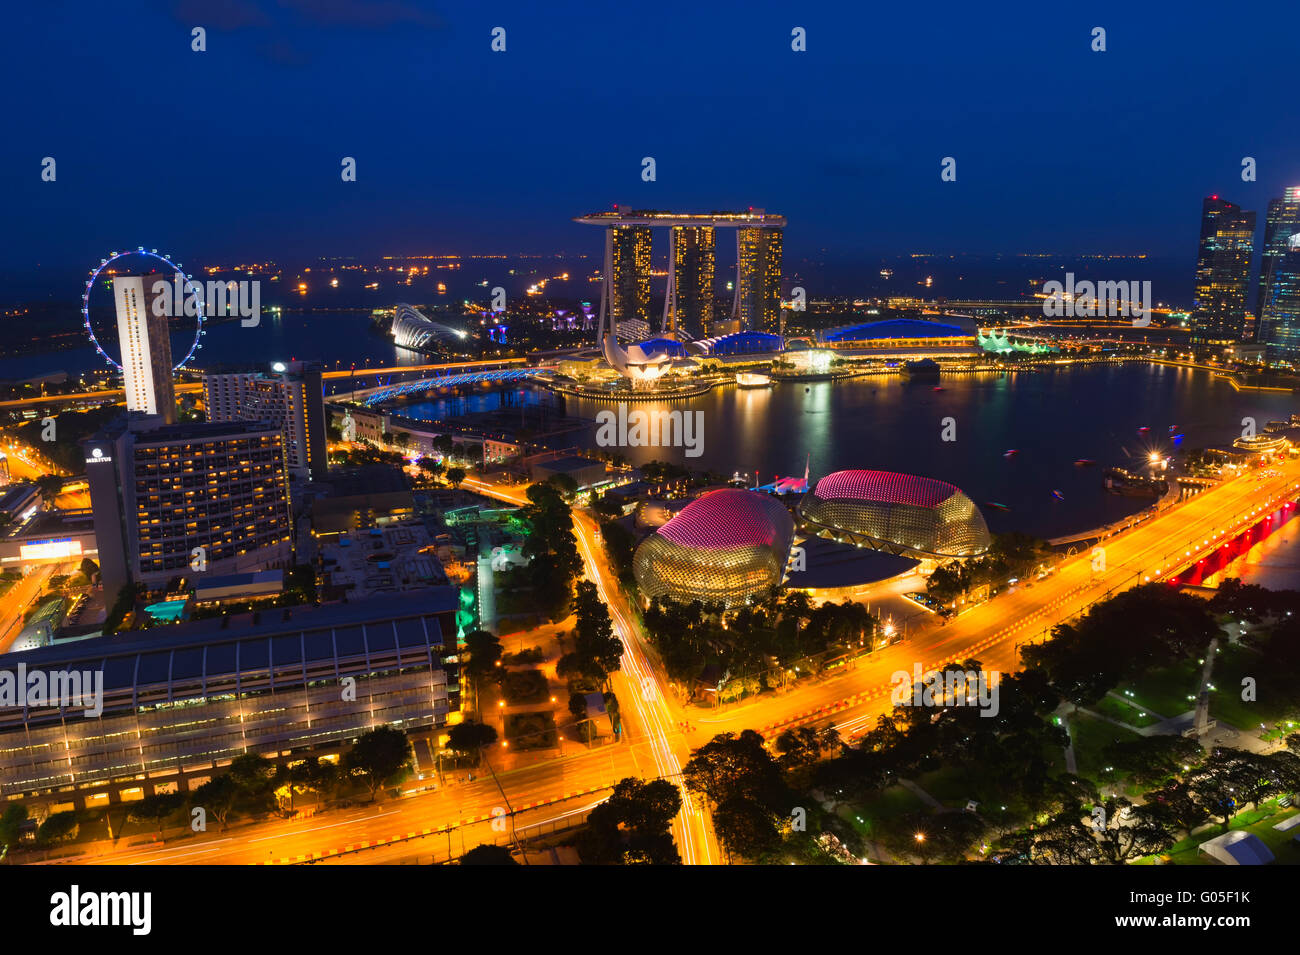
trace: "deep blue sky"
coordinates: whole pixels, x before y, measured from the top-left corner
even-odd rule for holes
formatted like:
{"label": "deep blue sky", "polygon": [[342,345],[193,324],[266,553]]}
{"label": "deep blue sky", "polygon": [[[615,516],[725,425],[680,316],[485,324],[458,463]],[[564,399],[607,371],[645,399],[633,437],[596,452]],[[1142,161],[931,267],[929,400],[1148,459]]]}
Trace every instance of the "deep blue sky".
{"label": "deep blue sky", "polygon": [[[0,181],[0,273],[86,267],[114,248],[146,243],[192,263],[344,254],[599,251],[598,233],[568,219],[613,203],[692,209],[762,206],[789,216],[788,253],[839,258],[912,252],[1142,252],[1194,262],[1200,199],[1214,191],[1261,213],[1286,184],[1300,183],[1300,133],[1294,95],[1300,15],[1297,4],[1165,4],[1144,11],[1132,3],[957,4],[630,2],[413,3],[406,0],[246,0],[147,2],[11,4],[0,53],[8,95]],[[356,156],[359,182],[340,182],[340,158]],[[189,29],[206,26],[208,52],[191,53]],[[940,158],[957,157],[957,183],[940,182]],[[1258,159],[1259,182],[1240,181],[1241,157]],[[490,29],[507,28],[508,52],[490,52]],[[657,158],[658,182],[640,181],[641,157]],[[1108,29],[1108,52],[1090,52],[1093,26]],[[808,53],[789,50],[794,25],[808,30]],[[39,181],[43,156],[57,158],[57,183]]]}

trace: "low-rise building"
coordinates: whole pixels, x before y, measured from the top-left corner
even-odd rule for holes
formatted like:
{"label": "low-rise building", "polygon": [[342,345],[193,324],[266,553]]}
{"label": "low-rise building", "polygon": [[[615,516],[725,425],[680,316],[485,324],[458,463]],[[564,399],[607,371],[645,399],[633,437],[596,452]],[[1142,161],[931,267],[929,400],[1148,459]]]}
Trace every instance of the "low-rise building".
{"label": "low-rise building", "polygon": [[0,797],[34,797],[82,806],[90,799],[111,801],[165,791],[188,791],[242,754],[255,753],[273,759],[343,752],[361,732],[386,724],[414,733],[443,725],[458,703],[457,681],[448,679],[442,660],[455,652],[457,589],[439,587],[377,600],[310,608],[291,608],[183,623],[144,632],[128,632],[0,656],[0,671],[8,671],[9,686],[40,673],[50,686],[99,688],[92,699],[41,700],[0,707]]}

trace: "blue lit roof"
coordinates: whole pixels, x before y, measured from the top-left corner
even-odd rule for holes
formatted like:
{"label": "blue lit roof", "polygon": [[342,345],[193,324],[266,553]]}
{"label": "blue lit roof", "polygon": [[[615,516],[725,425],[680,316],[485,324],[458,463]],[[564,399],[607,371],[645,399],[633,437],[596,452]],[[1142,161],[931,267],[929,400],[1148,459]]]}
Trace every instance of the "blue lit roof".
{"label": "blue lit roof", "polygon": [[841,327],[825,332],[822,337],[824,342],[895,339],[969,337],[970,333],[957,325],[913,319],[887,319]]}
{"label": "blue lit roof", "polygon": [[741,331],[734,333],[701,341],[696,344],[704,348],[707,353],[713,355],[739,354],[761,352],[779,352],[783,350],[784,341],[780,335],[757,331]]}

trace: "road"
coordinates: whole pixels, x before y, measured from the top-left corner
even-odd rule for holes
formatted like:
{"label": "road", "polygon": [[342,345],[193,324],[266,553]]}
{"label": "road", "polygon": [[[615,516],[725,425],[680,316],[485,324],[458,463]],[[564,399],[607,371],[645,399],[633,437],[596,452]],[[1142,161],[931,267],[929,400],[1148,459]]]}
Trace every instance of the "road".
{"label": "road", "polygon": [[0,595],[0,653],[8,653],[10,647],[23,628],[23,616],[56,572],[62,572],[60,564],[41,564],[32,570],[21,580],[14,581],[14,585]]}
{"label": "road", "polygon": [[[625,650],[619,671],[612,678],[628,739],[649,741],[653,759],[654,775],[680,784],[681,766],[689,759],[691,747],[707,740],[689,740],[682,727],[688,719],[673,697],[665,691],[660,672],[652,667],[638,626],[600,544],[597,522],[582,512],[574,512],[574,527],[587,578],[593,582],[610,611],[616,634],[622,639]],[[716,864],[721,857],[704,808],[682,787],[683,806],[674,823],[673,834],[684,864]],[[524,485],[502,485],[467,476],[464,486],[481,494],[516,504],[528,504]]]}
{"label": "road", "polygon": [[11,478],[15,482],[35,483],[38,478],[48,474],[58,474],[65,477],[65,490],[56,497],[54,506],[61,510],[72,510],[90,508],[90,502],[88,486],[84,478],[72,478],[62,472],[60,468],[50,462],[39,460],[30,448],[10,443],[5,449]]}
{"label": "road", "polygon": [[[716,711],[681,708],[656,672],[598,541],[596,521],[584,513],[575,513],[575,528],[587,575],[597,583],[625,647],[622,671],[613,677],[623,716],[623,742],[476,779],[313,819],[261,823],[222,834],[215,831],[164,846],[98,846],[95,860],[114,864],[259,863],[294,861],[365,842],[385,844],[361,853],[331,856],[327,864],[372,863],[453,854],[501,836],[491,828],[492,812],[503,805],[499,782],[521,827],[553,822],[589,808],[614,781],[629,776],[676,779],[691,749],[719,732],[753,728],[770,736],[784,726],[833,721],[847,737],[861,733],[889,708],[890,675],[919,663],[927,670],[951,661],[978,658],[985,669],[1015,672],[1019,644],[1041,638],[1055,625],[1109,595],[1150,579],[1162,579],[1267,513],[1269,506],[1294,497],[1300,487],[1300,462],[1277,466],[1276,477],[1243,477],[1212,488],[1107,541],[1104,570],[1094,570],[1089,553],[1065,562],[1049,578],[1017,587],[945,624],[927,614],[905,642],[872,654],[850,669],[820,682],[801,683],[784,693]],[[709,864],[721,860],[704,808],[686,800],[674,826],[674,837],[686,864]],[[498,486],[470,476],[464,484],[472,490],[515,503],[526,502],[522,486]],[[427,829],[436,834],[391,844],[394,838]],[[465,825],[447,833],[438,830],[464,820]],[[699,729],[684,733],[685,720]]]}
{"label": "road", "polygon": [[[618,694],[638,703],[638,716],[661,756],[658,773],[670,778],[691,744],[699,745],[716,733],[756,729],[770,737],[785,727],[814,722],[833,722],[848,739],[862,733],[890,708],[891,677],[900,670],[911,673],[916,662],[926,671],[957,660],[978,659],[984,669],[1010,674],[1019,669],[1019,644],[1046,638],[1054,626],[1080,614],[1092,604],[1138,584],[1163,579],[1265,513],[1268,505],[1295,496],[1300,484],[1300,462],[1289,461],[1271,470],[1275,477],[1252,474],[1224,482],[1182,502],[1104,542],[1104,569],[1094,569],[1092,551],[1064,561],[1050,577],[1015,587],[949,621],[930,614],[917,614],[904,642],[876,652],[837,674],[717,711],[680,708],[664,691],[658,674],[650,669],[641,639],[595,537],[595,522],[583,513],[576,514],[575,526],[589,576],[596,580],[627,649],[621,681],[649,686],[649,702],[633,687]],[[675,832],[687,862],[689,849],[706,843],[706,826],[700,818],[685,818],[686,808]],[[465,483],[471,490],[518,503],[527,501],[521,486],[502,487],[470,477]],[[676,728],[683,719],[703,730],[690,744]]]}
{"label": "road", "polygon": [[904,642],[871,654],[851,669],[780,696],[768,697],[694,717],[710,734],[752,728],[771,733],[802,723],[832,721],[846,737],[857,735],[874,725],[876,717],[890,709],[889,692],[893,673],[912,670],[916,662],[926,671],[953,661],[977,658],[985,669],[1009,674],[1019,669],[1019,645],[1044,639],[1054,626],[1073,617],[1097,601],[1141,583],[1163,579],[1267,513],[1269,501],[1294,500],[1300,484],[1300,463],[1289,462],[1277,468],[1277,478],[1241,477],[1212,488],[1105,542],[1105,570],[1093,570],[1091,551],[1063,563],[1051,577],[1018,586],[944,624],[940,618],[924,614]]}
{"label": "road", "polygon": [[[167,844],[150,843],[147,827],[134,823],[115,848],[105,840],[90,847],[87,855],[61,860],[78,864],[280,864],[297,862],[334,850],[328,864],[370,864],[418,856],[447,858],[449,845],[454,857],[509,830],[507,820],[499,816],[494,832],[493,819],[505,806],[497,781],[505,790],[518,828],[529,827],[559,819],[605,798],[611,785],[623,777],[644,775],[651,757],[648,741],[594,748],[497,774],[496,780],[484,766],[475,771],[477,778],[424,792],[413,791],[434,781],[412,782],[410,794],[303,819],[269,821],[220,832],[216,820],[208,819],[208,832],[182,838],[170,837]],[[381,848],[343,854],[343,850],[385,840]],[[431,835],[400,842],[395,839],[430,829]]]}

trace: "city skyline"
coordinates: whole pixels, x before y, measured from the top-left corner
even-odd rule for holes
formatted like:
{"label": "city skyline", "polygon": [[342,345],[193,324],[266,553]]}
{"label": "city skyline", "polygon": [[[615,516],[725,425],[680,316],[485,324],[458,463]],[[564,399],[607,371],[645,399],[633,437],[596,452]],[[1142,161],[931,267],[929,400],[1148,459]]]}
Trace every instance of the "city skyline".
{"label": "city skyline", "polygon": [[[13,95],[0,173],[0,615],[0,863],[24,867],[13,908],[26,923],[195,937],[195,898],[241,912],[238,888],[204,891],[228,864],[281,886],[269,912],[293,914],[313,891],[302,866],[947,866],[913,891],[867,876],[889,922],[896,898],[941,902],[983,870],[975,902],[1020,932],[1076,879],[1093,893],[1073,921],[1089,927],[1246,927],[1286,918],[1276,867],[1300,863],[1300,130],[1285,105],[1298,15],[1294,7],[1139,9],[1121,1],[1015,8],[691,3],[434,5],[432,0],[75,0],[67,7],[10,10],[1,63]],[[1156,864],[1176,866],[1214,891],[1138,891]],[[1004,889],[1051,866],[1022,915]],[[381,919],[349,911],[330,919],[380,938]]]}

